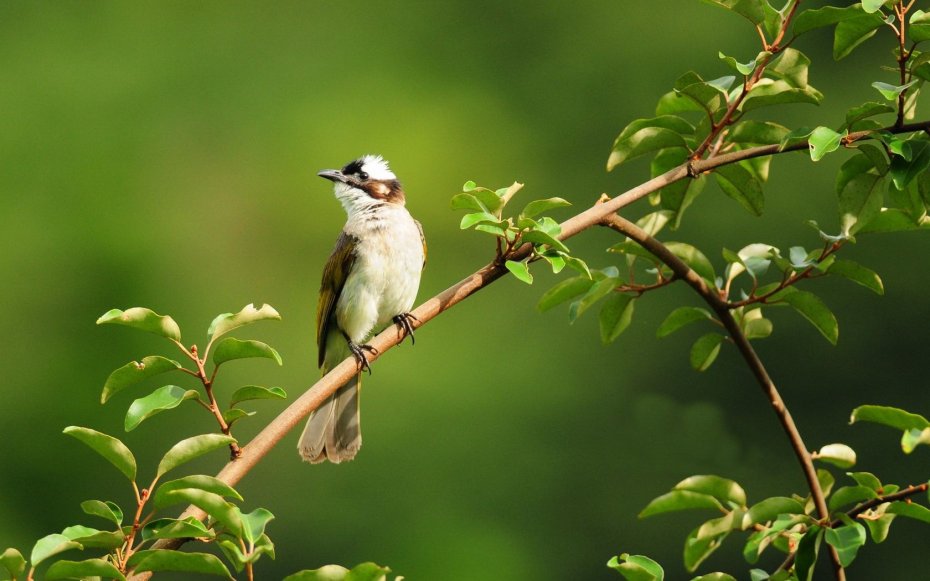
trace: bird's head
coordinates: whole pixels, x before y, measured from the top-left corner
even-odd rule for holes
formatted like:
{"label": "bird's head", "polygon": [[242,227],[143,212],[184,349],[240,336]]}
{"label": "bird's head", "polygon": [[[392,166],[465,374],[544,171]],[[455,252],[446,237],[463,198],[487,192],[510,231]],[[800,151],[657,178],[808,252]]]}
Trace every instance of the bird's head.
{"label": "bird's head", "polygon": [[366,155],[345,165],[341,170],[326,170],[318,172],[319,176],[334,182],[334,193],[349,214],[387,204],[395,204],[403,206],[405,202],[404,192],[394,173],[390,169],[386,160],[376,155]]}

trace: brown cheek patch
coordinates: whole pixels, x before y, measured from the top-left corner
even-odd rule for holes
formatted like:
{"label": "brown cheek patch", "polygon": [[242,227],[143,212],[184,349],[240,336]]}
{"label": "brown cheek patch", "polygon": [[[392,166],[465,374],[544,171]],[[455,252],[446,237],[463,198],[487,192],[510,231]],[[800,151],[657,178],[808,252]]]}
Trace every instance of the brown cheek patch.
{"label": "brown cheek patch", "polygon": [[404,201],[403,191],[397,181],[383,182],[385,181],[372,181],[365,185],[365,189],[370,196],[376,199],[396,203]]}

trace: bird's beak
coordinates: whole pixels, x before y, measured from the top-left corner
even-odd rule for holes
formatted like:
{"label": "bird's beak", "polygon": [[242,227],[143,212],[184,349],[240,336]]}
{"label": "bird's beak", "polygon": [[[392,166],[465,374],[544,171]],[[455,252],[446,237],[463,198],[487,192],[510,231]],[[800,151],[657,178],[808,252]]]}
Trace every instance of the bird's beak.
{"label": "bird's beak", "polygon": [[336,182],[347,183],[347,177],[339,170],[325,170],[318,172],[318,176],[322,177],[331,181]]}

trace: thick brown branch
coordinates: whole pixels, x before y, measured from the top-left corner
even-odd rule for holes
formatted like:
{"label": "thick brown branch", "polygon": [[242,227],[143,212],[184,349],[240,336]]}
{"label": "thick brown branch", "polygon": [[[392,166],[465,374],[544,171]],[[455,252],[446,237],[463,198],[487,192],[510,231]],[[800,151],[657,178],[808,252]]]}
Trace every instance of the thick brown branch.
{"label": "thick brown branch", "polygon": [[[293,428],[328,397],[358,372],[354,358],[350,357],[334,368],[270,422],[242,451],[241,457],[229,462],[216,477],[231,485],[235,485]],[[753,158],[807,149],[806,142],[783,148],[776,144],[756,147],[722,154],[709,159],[685,163],[665,173],[639,185],[606,202],[597,204],[562,223],[558,239],[564,240],[600,223],[607,217],[624,207],[674,182],[695,176],[722,166]],[[443,292],[423,303],[412,313],[417,319],[413,321],[414,328],[421,327],[434,317],[506,274],[506,270],[500,263],[492,262]],[[392,326],[381,333],[369,343],[379,351],[368,358],[374,361],[399,342],[403,336],[397,327]],[[930,130],[930,120],[885,129],[894,133]],[[511,259],[518,260],[529,255],[532,246],[527,244],[513,252]],[[869,137],[870,131],[852,132],[847,138],[846,143]],[[175,548],[181,545],[182,541],[158,541],[153,548]],[[195,515],[202,519],[206,516],[199,509],[189,508],[183,516]],[[148,579],[150,575],[146,573],[132,577],[136,580]]]}

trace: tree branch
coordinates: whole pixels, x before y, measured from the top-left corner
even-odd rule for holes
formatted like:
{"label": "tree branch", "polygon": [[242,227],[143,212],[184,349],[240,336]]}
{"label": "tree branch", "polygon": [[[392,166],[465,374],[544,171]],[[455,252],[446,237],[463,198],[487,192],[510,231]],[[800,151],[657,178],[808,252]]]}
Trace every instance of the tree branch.
{"label": "tree branch", "polygon": [[[233,487],[292,429],[359,371],[354,357],[349,357],[320,379],[267,425],[251,442],[241,449],[241,457],[231,461],[217,474],[218,478]],[[672,183],[699,175],[722,166],[754,158],[808,149],[807,143],[796,143],[783,148],[778,144],[760,146],[721,154],[711,158],[684,163],[603,203],[599,203],[562,223],[558,240],[566,240],[591,227],[599,224],[607,217],[624,207]],[[433,318],[496,280],[508,272],[500,260],[486,265],[456,284],[423,303],[411,313],[417,318],[411,322],[414,329],[421,327]],[[396,326],[390,326],[369,342],[378,351],[369,355],[369,361],[374,361],[400,342],[403,337],[402,331]],[[884,128],[891,133],[901,133],[930,130],[930,120]],[[510,260],[520,260],[530,254],[533,245],[525,244],[511,253]],[[852,132],[844,139],[845,144],[870,137],[871,131]],[[178,548],[183,540],[159,540],[152,548]],[[202,520],[206,515],[196,507],[189,507],[181,517],[193,515]],[[151,577],[148,572],[131,577],[135,581],[142,581]]]}
{"label": "tree branch", "polygon": [[[789,411],[763,364],[731,313],[729,304],[692,269],[669,250],[666,246],[633,223],[615,214],[603,218],[603,224],[633,240],[657,257],[674,272],[676,276],[689,284],[714,311],[729,333],[731,338],[768,399],[782,427],[801,466],[820,520],[828,521],[829,513],[824,494],[819,482],[811,456]],[[835,548],[830,546],[834,560],[836,579],[846,579]]]}

